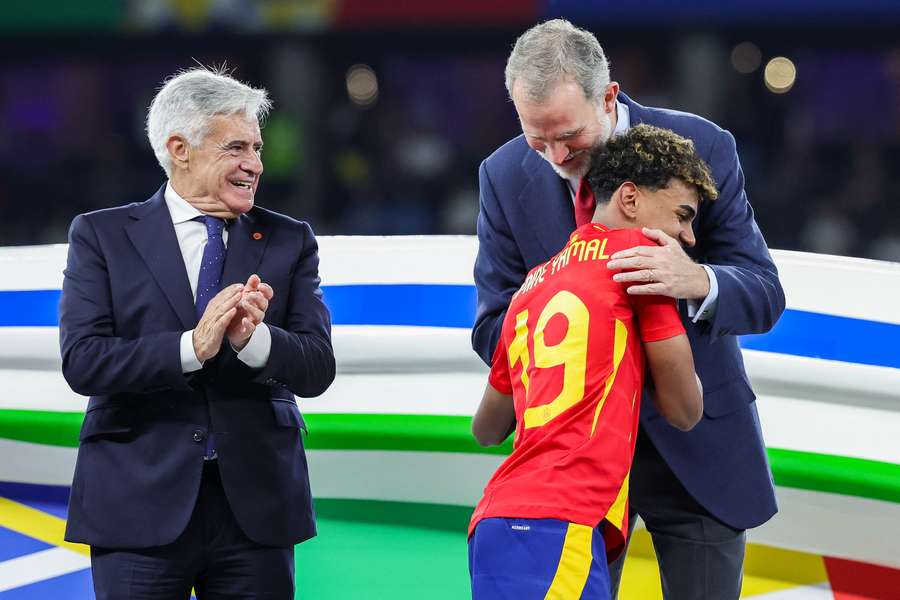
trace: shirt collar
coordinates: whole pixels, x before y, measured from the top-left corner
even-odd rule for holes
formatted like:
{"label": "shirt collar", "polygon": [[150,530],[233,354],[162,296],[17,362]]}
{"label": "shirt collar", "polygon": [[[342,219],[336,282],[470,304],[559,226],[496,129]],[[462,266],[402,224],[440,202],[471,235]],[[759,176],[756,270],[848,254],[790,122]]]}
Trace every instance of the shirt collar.
{"label": "shirt collar", "polygon": [[164,193],[164,197],[174,225],[189,221],[199,216],[203,216],[204,214],[181,197],[174,189],[171,185],[171,182],[167,182]]}
{"label": "shirt collar", "polygon": [[627,105],[617,100],[616,102],[617,120],[616,126],[612,134],[613,137],[619,136],[627,132],[630,127],[630,110]]}

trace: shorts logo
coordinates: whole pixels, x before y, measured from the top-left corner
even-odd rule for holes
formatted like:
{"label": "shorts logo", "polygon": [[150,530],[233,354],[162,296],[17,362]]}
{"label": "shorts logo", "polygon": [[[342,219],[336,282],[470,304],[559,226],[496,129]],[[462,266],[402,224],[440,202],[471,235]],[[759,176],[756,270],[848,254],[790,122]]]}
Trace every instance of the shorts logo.
{"label": "shorts logo", "polygon": [[528,531],[530,530],[530,526],[526,525],[511,525],[511,529],[516,530],[524,531]]}

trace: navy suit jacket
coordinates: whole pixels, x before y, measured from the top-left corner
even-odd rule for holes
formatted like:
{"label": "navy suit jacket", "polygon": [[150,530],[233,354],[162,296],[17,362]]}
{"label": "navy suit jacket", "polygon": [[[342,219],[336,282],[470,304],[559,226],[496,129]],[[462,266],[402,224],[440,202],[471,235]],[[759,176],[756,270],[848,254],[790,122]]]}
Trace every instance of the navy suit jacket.
{"label": "navy suit jacket", "polygon": [[59,315],[63,374],[74,391],[90,397],[83,425],[70,501],[66,540],[113,548],[137,548],[163,545],[174,541],[188,524],[199,489],[207,431],[214,431],[221,479],[232,511],[245,534],[259,544],[285,547],[316,535],[301,429],[306,429],[293,395],[309,397],[321,394],[334,379],[335,365],[330,336],[330,316],[319,289],[317,244],[309,225],[256,206],[230,224],[222,286],[244,282],[254,272],[275,289],[265,319],[272,337],[270,356],[263,369],[251,369],[238,359],[226,339],[217,355],[195,373],[183,374],[179,346],[181,333],[195,327],[197,321],[188,278],[162,188],[147,201],[77,216],[72,224]]}
{"label": "navy suit jacket", "polygon": [[[778,510],[753,394],[742,361],[737,335],[769,331],[784,310],[784,296],[777,272],[744,192],[744,181],[732,134],[693,114],[641,106],[621,93],[618,99],[629,107],[631,125],[646,123],[671,130],[693,141],[700,156],[709,164],[720,191],[717,201],[702,203],[694,223],[697,245],[687,253],[714,270],[719,287],[717,310],[712,318],[695,324],[682,317],[692,346],[696,369],[704,387],[704,419],[686,434],[665,423],[644,393],[641,411],[641,425],[689,493],[714,515],[734,528],[745,529],[764,523]],[[477,292],[477,313],[472,335],[473,348],[488,365],[496,347],[508,302],[530,269],[550,258],[563,247],[575,225],[572,200],[566,184],[520,135],[494,152],[480,166],[480,212],[477,225],[479,246],[474,272]]]}

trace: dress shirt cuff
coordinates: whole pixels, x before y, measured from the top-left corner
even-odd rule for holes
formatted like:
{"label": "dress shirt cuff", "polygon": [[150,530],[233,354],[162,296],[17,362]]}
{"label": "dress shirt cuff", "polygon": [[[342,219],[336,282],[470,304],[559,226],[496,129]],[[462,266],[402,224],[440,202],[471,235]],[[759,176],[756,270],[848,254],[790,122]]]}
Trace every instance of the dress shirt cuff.
{"label": "dress shirt cuff", "polygon": [[192,338],[193,330],[189,330],[182,333],[180,340],[180,359],[183,373],[187,373],[200,370],[203,366],[197,357],[195,351]]}
{"label": "dress shirt cuff", "polygon": [[265,323],[260,323],[256,328],[245,346],[237,355],[238,359],[245,363],[249,368],[259,369],[264,367],[267,363],[270,353],[272,340],[271,336],[271,332]]}
{"label": "dress shirt cuff", "polygon": [[695,299],[689,299],[686,301],[688,317],[695,323],[701,320],[708,320],[714,315],[717,307],[718,293],[718,288],[717,279],[714,270],[707,265],[701,265],[706,270],[709,280],[710,286],[709,293],[702,303]]}

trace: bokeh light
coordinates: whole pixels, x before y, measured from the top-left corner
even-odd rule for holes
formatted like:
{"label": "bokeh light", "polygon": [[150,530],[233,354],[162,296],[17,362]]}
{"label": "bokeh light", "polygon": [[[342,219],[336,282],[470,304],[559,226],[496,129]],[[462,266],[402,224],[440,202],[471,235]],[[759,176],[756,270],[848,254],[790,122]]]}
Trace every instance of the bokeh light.
{"label": "bokeh light", "polygon": [[797,74],[797,70],[793,62],[785,57],[775,57],[768,62],[765,68],[764,75],[765,86],[773,93],[782,94],[788,92],[793,86],[795,82]]}
{"label": "bokeh light", "polygon": [[346,75],[346,84],[348,96],[353,103],[360,106],[368,106],[372,105],[377,101],[378,93],[378,82],[377,77],[374,71],[370,66],[363,64],[357,64],[349,68]]}
{"label": "bokeh light", "polygon": [[731,63],[734,69],[740,73],[744,74],[748,74],[752,73],[758,69],[761,63],[762,58],[760,48],[751,42],[743,42],[736,45],[731,52]]}

